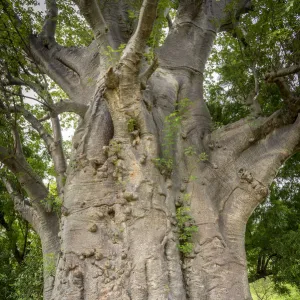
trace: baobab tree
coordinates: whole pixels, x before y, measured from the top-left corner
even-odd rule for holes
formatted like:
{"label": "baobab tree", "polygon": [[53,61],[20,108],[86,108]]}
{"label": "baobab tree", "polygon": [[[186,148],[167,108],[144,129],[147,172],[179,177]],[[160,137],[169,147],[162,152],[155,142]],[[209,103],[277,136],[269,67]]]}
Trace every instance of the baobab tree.
{"label": "baobab tree", "polygon": [[[258,99],[259,85],[256,65],[252,65],[253,87],[245,102],[250,108],[249,116],[215,129],[209,111],[203,97],[203,85],[205,66],[218,32],[230,32],[238,38],[242,47],[249,47],[242,31],[238,31],[238,20],[252,8],[250,1],[200,0],[161,1],[155,0],[132,1],[126,0],[96,1],[74,0],[93,37],[88,45],[66,46],[57,37],[58,6],[64,3],[53,0],[46,1],[47,13],[41,26],[22,10],[23,2],[1,0],[5,43],[1,41],[1,50],[9,59],[1,62],[1,109],[3,121],[10,130],[6,142],[0,148],[0,161],[8,173],[1,178],[15,204],[15,208],[32,226],[40,236],[44,257],[54,257],[55,273],[44,271],[44,299],[117,299],[148,300],[169,299],[251,299],[248,284],[244,242],[245,225],[253,210],[268,195],[268,187],[282,164],[300,148],[299,96],[291,85],[291,77],[299,71],[299,64],[278,64],[264,75],[266,83],[277,86],[283,106],[268,116],[263,115]],[[31,165],[24,148],[24,129],[17,123],[24,119],[34,129],[45,146],[52,160],[61,212],[57,213],[47,186]],[[64,112],[78,113],[80,120],[72,141],[72,153],[67,165],[64,153],[59,116]],[[23,102],[25,87],[35,92],[45,113],[43,117]],[[153,32],[158,29],[157,21],[162,19],[170,26],[166,39],[157,43],[156,49],[150,49]],[[69,98],[59,101],[53,100],[48,77],[60,87]],[[14,175],[20,186],[10,178]]]}

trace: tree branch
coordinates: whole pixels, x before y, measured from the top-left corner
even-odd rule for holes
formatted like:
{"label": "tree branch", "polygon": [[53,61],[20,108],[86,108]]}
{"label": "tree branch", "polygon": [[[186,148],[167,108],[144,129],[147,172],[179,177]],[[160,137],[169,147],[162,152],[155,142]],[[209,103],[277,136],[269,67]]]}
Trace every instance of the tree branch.
{"label": "tree branch", "polygon": [[150,66],[141,74],[140,74],[139,78],[143,89],[147,88],[146,87],[146,84],[148,80],[157,68],[158,66],[158,59],[155,57],[152,62]]}
{"label": "tree branch", "polygon": [[32,206],[26,204],[23,197],[20,193],[13,189],[12,185],[6,178],[2,177],[1,178],[1,179],[6,188],[6,189],[10,196],[14,204],[14,207],[17,212],[19,212],[23,219],[24,219],[30,223],[34,229],[35,230],[37,231],[38,227],[38,221],[37,214],[35,210]]}
{"label": "tree branch", "polygon": [[169,30],[171,30],[173,26],[173,23],[169,13],[167,13],[166,17],[168,25]]}
{"label": "tree branch", "polygon": [[40,35],[42,38],[45,44],[49,44],[54,42],[55,40],[55,35],[57,19],[58,11],[56,0],[46,0],[46,5],[47,13],[44,22],[42,30]]}
{"label": "tree branch", "polygon": [[49,150],[54,142],[54,140],[51,136],[46,130],[38,119],[36,119],[34,115],[23,107],[19,105],[9,108],[10,113],[11,112],[21,112],[24,117],[32,126],[39,134],[40,136],[43,140],[48,149]]}
{"label": "tree branch", "polygon": [[30,88],[38,95],[47,102],[49,103],[53,102],[49,99],[51,98],[47,92],[45,95],[44,90],[45,92],[45,86],[41,83],[35,83],[31,81],[27,80],[22,80],[24,79],[13,77],[9,71],[6,77],[8,81],[7,83],[3,83],[3,86],[26,86]]}
{"label": "tree branch", "polygon": [[101,12],[100,5],[100,1],[94,0],[73,0],[74,3],[78,6],[81,13],[82,14],[93,31],[95,38],[98,39],[102,37],[103,35],[107,33],[108,29],[108,28]]}
{"label": "tree branch", "polygon": [[285,80],[281,77],[277,77],[273,79],[273,81],[278,87],[283,100],[285,101],[287,108],[290,114],[290,117],[294,117],[297,116],[297,115],[300,110],[300,97],[295,95],[290,89],[289,86]]}
{"label": "tree branch", "polygon": [[55,172],[56,170],[56,178],[58,193],[61,194],[63,189],[66,169],[66,163],[63,150],[61,129],[58,117],[53,115],[51,118],[53,134],[53,137],[49,134],[39,120],[30,112],[23,107],[18,105],[17,105],[9,109],[11,112],[16,111],[20,112],[24,117],[32,126],[39,134],[41,138],[42,138],[53,161]]}
{"label": "tree branch", "polygon": [[61,130],[60,123],[58,116],[55,116],[51,118],[53,133],[53,135],[54,139],[50,149],[50,154],[53,160],[54,167],[56,172],[56,176],[57,186],[58,193],[62,200],[63,192],[63,188],[65,184],[66,162],[64,154],[62,141],[63,141]]}
{"label": "tree branch", "polygon": [[156,16],[158,0],[144,0],[140,12],[139,19],[137,27],[133,35],[130,39],[124,51],[121,61],[125,59],[129,54],[142,54],[146,45],[146,43],[151,33],[152,29]]}
{"label": "tree branch", "polygon": [[265,79],[268,82],[274,82],[276,78],[281,77],[283,77],[289,75],[294,74],[300,71],[300,65],[294,65],[289,67],[280,69],[276,71],[271,72],[266,74]]}
{"label": "tree branch", "polygon": [[88,106],[84,104],[73,101],[67,100],[61,100],[53,105],[53,110],[55,114],[60,114],[64,112],[73,112],[77,114],[83,118],[88,108]]}
{"label": "tree branch", "polygon": [[[224,1],[224,0],[219,1],[211,0],[213,8],[214,7],[215,7],[214,14],[215,18],[220,22],[220,31],[230,31],[236,26],[241,15],[246,13],[252,10],[253,9],[252,5],[251,0]],[[232,3],[234,4],[232,7]],[[220,3],[222,4],[217,4]]]}
{"label": "tree branch", "polygon": [[8,169],[14,173],[21,185],[26,191],[33,202],[37,202],[46,198],[48,194],[48,191],[44,185],[42,181],[25,160],[24,156],[18,156],[14,153],[4,147],[0,146],[0,161],[9,168]]}

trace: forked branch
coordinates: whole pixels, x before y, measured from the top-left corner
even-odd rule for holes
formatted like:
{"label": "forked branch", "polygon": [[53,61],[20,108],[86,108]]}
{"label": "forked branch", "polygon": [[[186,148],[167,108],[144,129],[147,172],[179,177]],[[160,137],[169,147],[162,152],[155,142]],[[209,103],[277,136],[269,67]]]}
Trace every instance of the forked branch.
{"label": "forked branch", "polygon": [[11,112],[20,112],[24,117],[38,133],[43,140],[51,157],[53,161],[54,167],[56,174],[57,188],[59,193],[61,193],[64,185],[64,178],[66,170],[66,163],[63,150],[61,129],[59,120],[57,116],[52,116],[51,119],[53,133],[53,137],[49,134],[42,124],[31,112],[27,110],[23,107],[18,105],[16,105],[8,110]]}

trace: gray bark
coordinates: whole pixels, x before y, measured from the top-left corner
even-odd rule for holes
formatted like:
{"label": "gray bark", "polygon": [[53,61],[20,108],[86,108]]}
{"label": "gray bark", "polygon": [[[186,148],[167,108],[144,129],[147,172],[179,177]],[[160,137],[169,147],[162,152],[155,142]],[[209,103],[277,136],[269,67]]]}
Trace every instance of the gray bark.
{"label": "gray bark", "polygon": [[[98,1],[75,1],[94,32],[95,40],[89,47],[66,49],[56,44],[53,35],[54,24],[45,22],[44,30],[52,39],[51,45],[45,48],[41,37],[31,37],[31,54],[38,63],[41,71],[45,72],[63,88],[81,116],[81,120],[73,139],[72,159],[67,169],[66,183],[63,189],[63,208],[60,223],[60,253],[53,287],[46,290],[45,299],[82,300],[106,299],[159,300],[167,299],[180,300],[251,299],[248,284],[244,242],[245,225],[253,210],[267,195],[269,186],[279,168],[299,147],[300,133],[298,112],[288,119],[283,118],[284,112],[280,111],[269,117],[246,118],[215,131],[211,131],[211,118],[203,98],[203,76],[204,68],[217,32],[231,27],[231,17],[224,10],[227,1],[179,1],[178,13],[164,44],[157,52],[158,68],[153,65],[145,72],[142,55],[155,18],[157,1],[144,0],[135,32],[130,38],[122,31],[126,17],[124,5],[101,6]],[[186,98],[191,102],[182,115],[182,120],[171,144],[172,172],[156,167],[153,161],[162,156],[167,133],[163,131],[165,117],[177,110],[181,100]],[[178,220],[175,213],[183,206],[190,208],[190,214],[198,230],[192,237],[193,251],[186,256],[179,252]],[[128,42],[118,64],[111,66],[100,50],[109,45],[116,47],[122,42]],[[238,1],[234,13],[239,16],[249,5],[249,1]],[[0,148],[0,158],[13,168],[13,161],[5,158],[5,149]],[[58,147],[58,167],[63,156]],[[56,13],[53,1],[49,1],[52,13]],[[61,141],[59,129],[53,138]],[[54,235],[50,234],[45,244],[49,245]],[[60,129],[53,117],[53,128]],[[206,154],[206,159],[198,159],[202,152]],[[186,155],[186,149],[192,149],[192,155]],[[129,122],[134,122],[134,128],[128,129]],[[37,130],[43,130],[37,122]]]}

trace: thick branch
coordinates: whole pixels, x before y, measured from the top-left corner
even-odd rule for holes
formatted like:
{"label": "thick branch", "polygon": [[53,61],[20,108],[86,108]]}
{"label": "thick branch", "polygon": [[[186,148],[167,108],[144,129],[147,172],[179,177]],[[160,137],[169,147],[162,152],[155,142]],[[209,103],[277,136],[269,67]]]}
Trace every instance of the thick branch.
{"label": "thick branch", "polygon": [[51,107],[52,111],[52,113],[49,113],[39,120],[41,122],[47,121],[47,120],[51,119],[51,116],[56,115],[58,115],[65,112],[72,112],[77,114],[81,117],[83,118],[88,108],[88,106],[77,102],[66,100],[61,100],[60,102],[56,103]]}
{"label": "thick branch", "polygon": [[52,144],[53,144],[54,140],[51,136],[46,130],[38,119],[36,119],[34,115],[23,107],[18,105],[14,106],[16,107],[11,107],[10,110],[12,112],[16,111],[22,113],[22,114],[24,117],[32,126],[39,134],[45,143],[48,149],[50,149]]}
{"label": "thick branch", "polygon": [[14,77],[8,72],[7,77],[6,75],[7,81],[7,83],[3,83],[3,86],[9,86],[13,85],[18,86],[26,86],[30,88],[38,95],[48,103],[51,103],[52,101],[50,95],[47,93],[45,93],[45,86],[40,82],[36,83],[28,80],[24,80],[19,78]]}
{"label": "thick branch", "polygon": [[66,168],[66,164],[63,150],[61,130],[59,120],[57,116],[52,116],[51,118],[53,133],[53,137],[49,134],[39,120],[30,112],[23,107],[17,105],[11,110],[15,110],[22,113],[24,117],[32,126],[39,134],[45,143],[47,147],[48,151],[52,158],[55,170],[57,174],[56,177],[58,192],[61,193],[64,185],[64,180]]}
{"label": "thick branch", "polygon": [[142,54],[146,45],[146,43],[151,33],[152,29],[156,16],[158,0],[144,0],[141,8],[139,18],[138,25],[133,35],[130,39],[124,51],[122,58],[125,58],[129,53]]}
{"label": "thick branch", "polygon": [[101,12],[100,5],[100,1],[94,0],[73,0],[74,3],[78,6],[81,13],[85,18],[87,22],[93,30],[95,38],[97,39],[107,33],[108,29],[108,28]]}
{"label": "thick branch", "polygon": [[265,79],[268,82],[274,82],[275,79],[279,77],[283,77],[289,75],[294,74],[300,71],[300,65],[294,65],[289,67],[280,69],[276,71],[266,74]]}
{"label": "thick branch", "polygon": [[64,154],[62,140],[63,142],[61,130],[60,123],[58,116],[56,116],[51,118],[54,139],[50,149],[50,153],[52,157],[56,173],[57,189],[60,196],[62,197],[63,189],[65,182],[66,163]]}
{"label": "thick branch", "polygon": [[31,206],[26,204],[23,197],[20,193],[13,189],[12,185],[6,178],[2,177],[1,179],[5,186],[14,204],[14,207],[17,212],[19,212],[23,219],[24,219],[29,222],[36,231],[37,231],[38,227],[37,218],[37,214],[33,207]]}
{"label": "thick branch", "polygon": [[8,169],[14,173],[21,185],[25,189],[32,201],[38,201],[42,200],[46,198],[48,194],[48,192],[42,181],[29,165],[23,157],[18,157],[12,152],[5,148],[0,145],[0,161],[9,168]]}
{"label": "thick branch", "polygon": [[56,114],[60,114],[64,112],[73,112],[77,114],[83,118],[88,108],[88,106],[84,104],[72,101],[66,100],[62,100],[59,102],[54,104],[53,107],[53,112]]}
{"label": "thick branch", "polygon": [[166,18],[168,23],[168,27],[170,31],[171,30],[173,26],[173,23],[169,13],[167,13]]}
{"label": "thick branch", "polygon": [[154,58],[153,61],[149,67],[141,74],[140,74],[139,78],[142,86],[142,88],[146,88],[146,84],[148,80],[157,68],[158,66],[158,62],[157,58]]}
{"label": "thick branch", "polygon": [[[254,8],[252,8],[251,0],[247,0],[227,1],[220,1],[210,0],[213,4],[213,6],[218,6],[214,13],[215,18],[220,22],[220,31],[224,31],[231,30],[235,27],[241,15],[250,11]],[[232,3],[234,4],[232,7]]]}
{"label": "thick branch", "polygon": [[47,12],[42,30],[41,35],[40,35],[44,41],[45,44],[50,44],[48,43],[54,42],[55,38],[56,25],[57,21],[58,10],[56,2],[56,0],[46,0],[46,6]]}
{"label": "thick branch", "polygon": [[35,37],[36,36],[31,36],[30,43],[30,55],[41,68],[49,76],[71,97],[77,98],[76,97],[78,94],[78,90],[80,87],[80,78],[78,73],[65,64],[64,65],[63,59],[55,59],[55,47],[51,48],[51,51],[42,44],[41,40]]}

